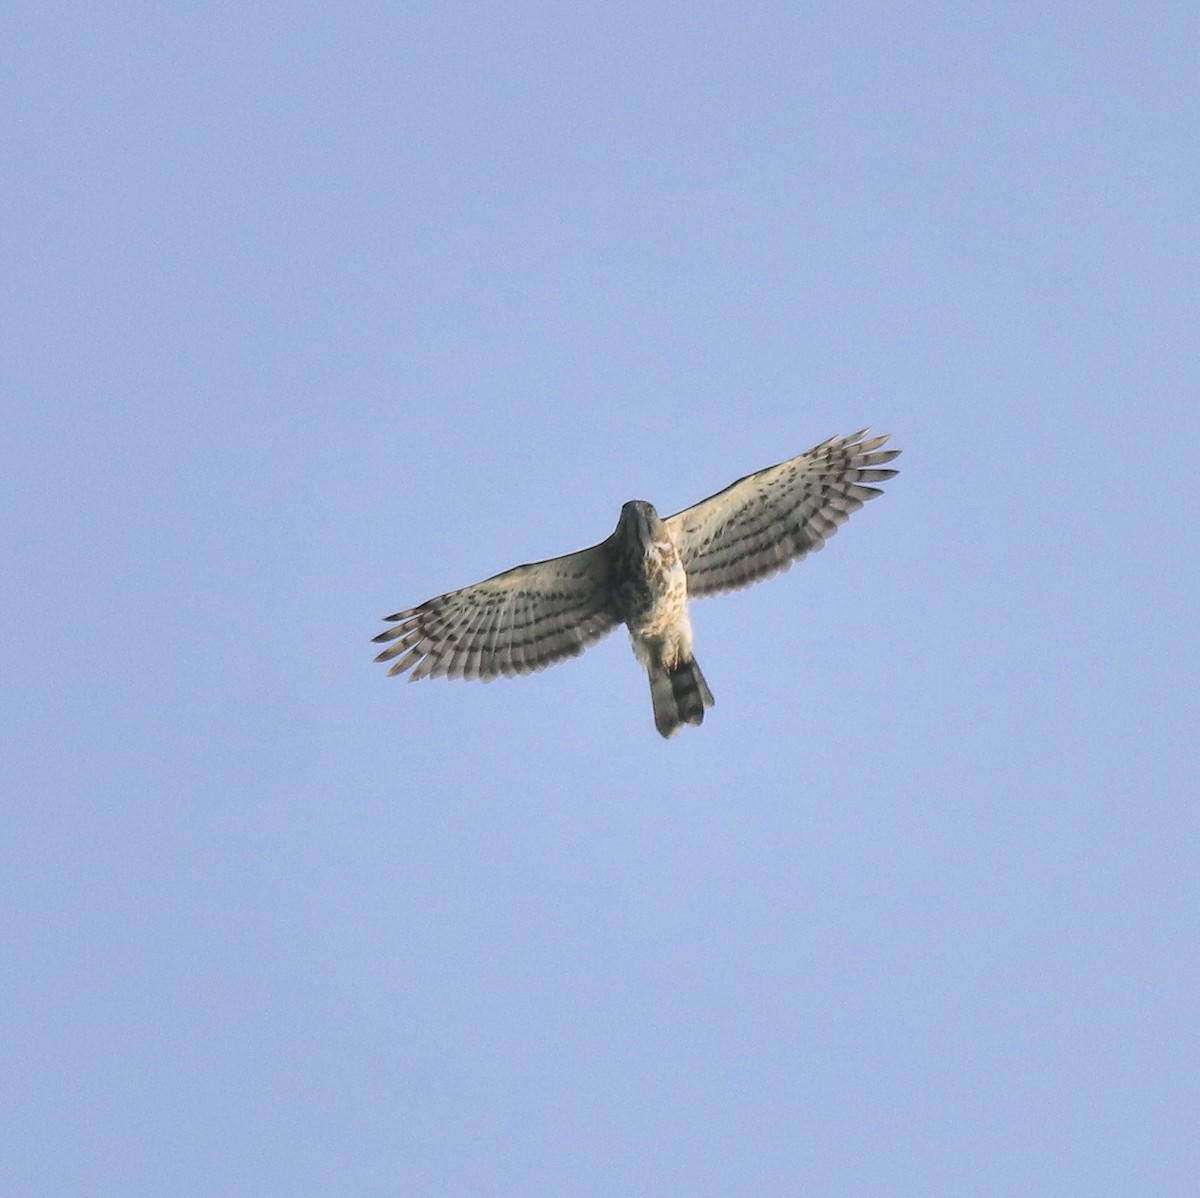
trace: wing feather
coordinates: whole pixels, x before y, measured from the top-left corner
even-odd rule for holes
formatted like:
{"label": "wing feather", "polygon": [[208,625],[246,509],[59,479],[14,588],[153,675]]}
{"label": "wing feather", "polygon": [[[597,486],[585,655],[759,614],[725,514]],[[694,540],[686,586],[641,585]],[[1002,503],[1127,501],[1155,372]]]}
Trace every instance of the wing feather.
{"label": "wing feather", "polygon": [[439,676],[489,679],[502,675],[527,673],[580,653],[620,622],[613,609],[609,572],[608,542],[603,543],[573,554],[519,566],[478,583],[441,595],[386,618],[395,625],[372,639],[388,646],[377,655],[376,661],[393,661],[388,674],[409,673],[409,680]]}
{"label": "wing feather", "polygon": [[718,493],[674,515],[666,521],[681,556],[688,581],[689,596],[697,597],[743,587],[786,568],[821,546],[853,512],[882,492],[871,484],[892,478],[898,471],[884,467],[901,451],[882,449],[888,435],[867,436],[867,428],[848,436],[834,437],[793,458],[744,477]]}

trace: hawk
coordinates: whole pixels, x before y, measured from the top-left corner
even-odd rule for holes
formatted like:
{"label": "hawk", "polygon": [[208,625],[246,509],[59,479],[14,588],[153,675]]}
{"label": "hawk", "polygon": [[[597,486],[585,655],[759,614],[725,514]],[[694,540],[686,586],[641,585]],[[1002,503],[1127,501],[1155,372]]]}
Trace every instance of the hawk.
{"label": "hawk", "polygon": [[822,545],[854,511],[882,492],[871,484],[892,478],[898,471],[884,467],[901,451],[881,448],[889,437],[863,431],[829,439],[804,453],[741,478],[718,493],[663,520],[650,503],[638,499],[624,504],[615,531],[599,544],[572,554],[520,566],[386,617],[393,626],[372,639],[388,645],[375,660],[393,661],[388,674],[409,672],[409,681],[436,676],[490,679],[532,672],[579,653],[620,624],[626,624],[636,658],[648,673],[655,726],[662,737],[670,737],[685,723],[699,726],[714,699],[693,654],[687,600],[739,588],[785,569]]}

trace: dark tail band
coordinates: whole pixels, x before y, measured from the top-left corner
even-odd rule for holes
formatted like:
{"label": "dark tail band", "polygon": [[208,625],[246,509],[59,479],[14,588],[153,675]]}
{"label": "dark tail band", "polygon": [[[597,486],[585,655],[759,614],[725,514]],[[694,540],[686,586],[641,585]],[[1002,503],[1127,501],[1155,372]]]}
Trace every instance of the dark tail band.
{"label": "dark tail band", "polygon": [[650,676],[651,695],[656,728],[663,737],[670,737],[685,723],[695,725],[702,724],[705,709],[713,705],[714,700],[698,664],[693,659],[679,665],[674,670],[652,672]]}

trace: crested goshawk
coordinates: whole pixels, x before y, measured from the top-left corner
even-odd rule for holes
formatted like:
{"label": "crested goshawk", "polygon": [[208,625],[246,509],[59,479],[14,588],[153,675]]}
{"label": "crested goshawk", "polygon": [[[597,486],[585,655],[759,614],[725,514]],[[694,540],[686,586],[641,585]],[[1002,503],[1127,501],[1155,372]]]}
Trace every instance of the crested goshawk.
{"label": "crested goshawk", "polygon": [[714,700],[693,654],[687,599],[739,588],[784,569],[823,545],[851,513],[882,492],[871,484],[891,478],[897,471],[884,467],[901,451],[883,448],[887,435],[868,437],[865,429],[848,436],[831,438],[798,456],[746,476],[716,494],[663,520],[649,503],[637,499],[624,504],[614,533],[598,544],[575,553],[517,567],[385,618],[394,625],[373,640],[390,644],[375,659],[393,662],[390,675],[410,670],[409,679],[440,676],[484,679],[527,673],[577,654],[622,623],[627,626],[635,655],[648,674],[656,729],[668,738],[684,723],[699,725]]}

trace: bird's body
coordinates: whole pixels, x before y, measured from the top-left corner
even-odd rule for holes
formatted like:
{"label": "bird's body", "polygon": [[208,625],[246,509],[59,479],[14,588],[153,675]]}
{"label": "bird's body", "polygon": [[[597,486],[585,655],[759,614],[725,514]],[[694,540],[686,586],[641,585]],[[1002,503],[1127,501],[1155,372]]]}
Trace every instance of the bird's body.
{"label": "bird's body", "polygon": [[580,552],[519,567],[388,617],[394,626],[373,639],[391,643],[376,660],[394,660],[390,674],[411,670],[410,679],[432,676],[483,678],[525,673],[578,653],[619,624],[626,624],[636,658],[648,672],[656,727],[667,738],[684,723],[700,724],[713,698],[693,655],[687,604],[691,597],[737,588],[783,569],[822,545],[848,515],[881,491],[866,484],[892,477],[897,471],[879,468],[900,452],[880,449],[886,435],[864,440],[865,431],[829,440],[802,455],[747,476],[706,500],[663,520],[645,500],[625,503],[615,531],[601,543]]}
{"label": "bird's body", "polygon": [[614,611],[627,627],[635,656],[648,673],[656,727],[663,736],[670,736],[684,723],[701,724],[705,708],[714,702],[692,653],[692,635],[687,610],[687,576],[669,529],[650,503],[638,500],[626,503],[611,541]]}

